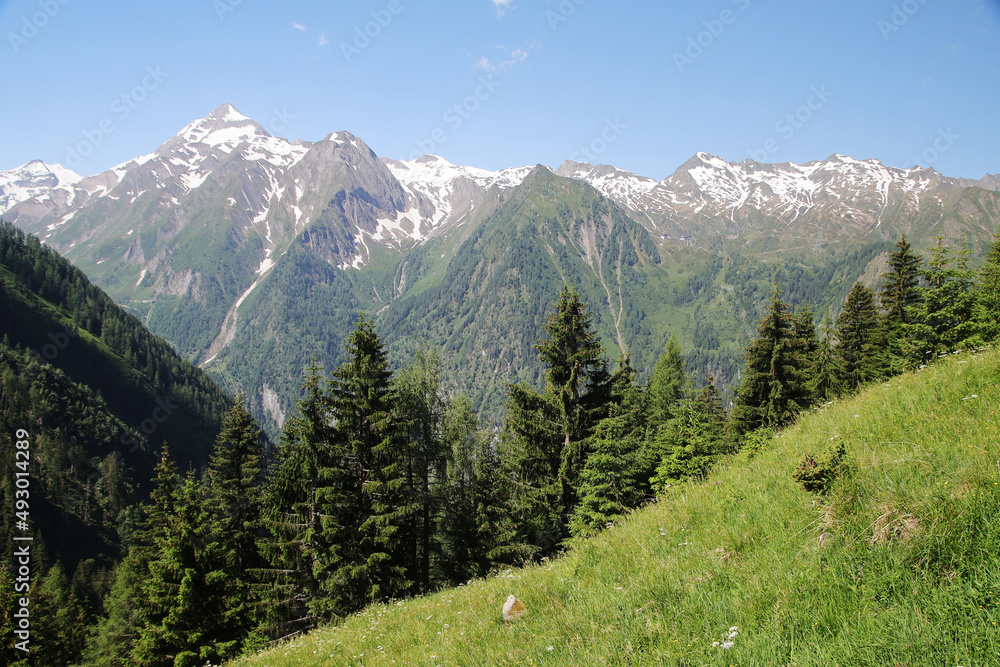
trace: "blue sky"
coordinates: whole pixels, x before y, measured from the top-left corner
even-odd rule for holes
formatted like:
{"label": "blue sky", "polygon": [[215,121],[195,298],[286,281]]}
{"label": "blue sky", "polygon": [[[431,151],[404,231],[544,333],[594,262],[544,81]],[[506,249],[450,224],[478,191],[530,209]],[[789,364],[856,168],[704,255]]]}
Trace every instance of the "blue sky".
{"label": "blue sky", "polygon": [[1000,171],[1000,0],[844,0],[837,2],[738,0],[636,2],[600,0],[394,0],[352,1],[178,0],[162,3],[66,0],[0,0],[5,103],[0,106],[0,170],[35,159],[66,164],[85,176],[151,151],[191,121],[227,101],[281,137],[317,140],[335,130],[350,130],[381,155],[405,159],[430,151],[455,162],[493,169],[535,163],[557,166],[567,157],[607,163],[660,180],[700,150],[734,161],[805,162],[840,153],[906,168],[919,162],[952,176],[978,177]]}

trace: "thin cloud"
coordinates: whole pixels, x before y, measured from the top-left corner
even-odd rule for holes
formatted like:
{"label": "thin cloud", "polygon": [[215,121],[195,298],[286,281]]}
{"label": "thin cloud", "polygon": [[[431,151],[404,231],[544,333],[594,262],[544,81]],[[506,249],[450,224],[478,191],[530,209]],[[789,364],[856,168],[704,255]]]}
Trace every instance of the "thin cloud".
{"label": "thin cloud", "polygon": [[482,56],[479,60],[474,63],[474,67],[489,72],[501,71],[509,69],[526,61],[533,51],[541,45],[537,40],[533,40],[529,44],[522,48],[516,48],[509,51],[503,47],[499,47],[504,53],[501,60],[498,62],[491,61],[487,56]]}
{"label": "thin cloud", "polygon": [[329,43],[326,37],[325,38],[325,33],[324,33],[319,36],[317,46],[325,48],[328,43]]}
{"label": "thin cloud", "polygon": [[307,28],[303,25],[293,21],[291,27],[302,32],[306,32]]}
{"label": "thin cloud", "polygon": [[513,0],[491,0],[495,7],[497,11],[498,16],[503,16],[506,8],[507,8]]}

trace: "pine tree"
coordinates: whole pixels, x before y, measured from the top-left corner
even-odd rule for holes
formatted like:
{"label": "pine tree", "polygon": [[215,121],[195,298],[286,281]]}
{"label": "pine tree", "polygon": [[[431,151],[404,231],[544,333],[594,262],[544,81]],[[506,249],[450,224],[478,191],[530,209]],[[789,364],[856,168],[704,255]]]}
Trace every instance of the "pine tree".
{"label": "pine tree", "polygon": [[872,290],[858,282],[853,286],[846,299],[841,313],[837,320],[838,351],[843,364],[843,384],[849,390],[854,390],[862,384],[883,376],[885,366],[881,351],[884,339]]}
{"label": "pine tree", "polygon": [[412,496],[410,501],[416,510],[412,515],[408,535],[412,553],[408,568],[419,592],[425,592],[431,589],[432,561],[439,562],[441,557],[438,523],[446,501],[449,452],[444,443],[444,423],[449,403],[441,384],[440,360],[437,353],[427,348],[420,348],[413,361],[396,376],[395,383],[398,397],[397,406],[400,421],[408,427],[411,442],[406,485]]}
{"label": "pine tree", "polygon": [[923,276],[927,284],[924,293],[924,301],[919,334],[924,345],[924,353],[927,357],[978,344],[977,327],[975,312],[976,295],[973,274],[968,265],[969,252],[963,236],[962,244],[956,256],[953,248],[945,243],[944,235],[937,235],[936,243],[930,250],[931,257]]}
{"label": "pine tree", "polygon": [[619,369],[615,374],[613,383],[615,399],[610,408],[610,414],[597,425],[590,454],[581,474],[580,499],[570,522],[570,533],[576,537],[593,535],[635,506],[642,496],[642,485],[640,481],[640,455],[646,428],[643,395],[635,383],[636,374],[627,355],[619,360]]}
{"label": "pine tree", "polygon": [[828,401],[840,395],[843,390],[844,367],[836,343],[836,333],[831,318],[827,314],[821,325],[821,337],[815,352],[812,375],[809,386],[809,391],[816,402],[823,402]]}
{"label": "pine tree", "polygon": [[985,341],[993,341],[1000,337],[1000,231],[998,229],[980,272],[978,287],[978,297],[976,307],[977,319],[981,335]]}
{"label": "pine tree", "polygon": [[277,639],[310,629],[322,621],[355,608],[359,602],[352,586],[342,581],[342,563],[359,558],[357,528],[363,518],[359,477],[352,456],[334,435],[328,396],[323,388],[321,368],[314,361],[306,370],[302,387],[304,395],[298,404],[298,413],[286,422],[265,489],[263,514],[270,536],[260,544],[270,567],[264,576],[271,585],[264,606],[269,611],[260,626],[267,637]]}
{"label": "pine tree", "polygon": [[413,490],[407,486],[408,459],[411,453],[405,431],[396,419],[394,407],[397,400],[386,352],[370,320],[362,315],[345,343],[348,360],[336,371],[330,385],[332,412],[336,419],[334,434],[354,462],[355,469],[361,474],[361,496],[355,510],[363,517],[357,531],[360,539],[358,559],[345,561],[340,570],[357,596],[358,603],[387,599],[408,591],[412,583],[407,578],[408,551],[405,540],[414,538],[406,531],[412,524],[412,509],[409,504]]}
{"label": "pine tree", "polygon": [[917,310],[922,301],[919,285],[920,269],[923,259],[914,253],[904,234],[896,244],[896,251],[889,256],[890,270],[882,274],[883,284],[880,293],[881,305],[886,322],[891,327],[898,324],[911,324],[917,318]]}
{"label": "pine tree", "polygon": [[257,545],[258,534],[262,527],[260,500],[263,483],[263,455],[262,432],[244,406],[244,398],[241,394],[224,419],[209,466],[209,483],[207,508],[212,531],[211,538],[220,552],[219,569],[207,576],[219,578],[224,587],[222,635],[213,639],[219,644],[220,656],[227,658],[234,657],[239,651],[244,637],[253,629],[259,616],[260,586],[257,581],[263,564]]}
{"label": "pine tree", "polygon": [[671,336],[664,351],[660,355],[655,365],[647,390],[650,422],[655,430],[675,416],[681,401],[688,396],[688,379],[686,373],[685,364],[679,343],[675,337]]}
{"label": "pine tree", "polygon": [[788,423],[796,413],[808,406],[810,398],[804,375],[805,362],[799,349],[792,315],[787,304],[781,301],[780,292],[776,289],[768,312],[758,327],[758,338],[749,345],[745,353],[746,367],[734,404],[731,423],[737,434],[741,436],[762,426],[775,427]]}
{"label": "pine tree", "polygon": [[547,365],[545,394],[539,394],[525,385],[509,385],[505,431],[518,487],[524,537],[545,553],[555,547],[565,534],[565,523],[576,505],[580,474],[588,454],[589,441],[596,425],[606,414],[612,399],[612,381],[600,342],[593,329],[592,315],[574,287],[567,286],[562,289],[544,328],[549,338],[538,343],[539,358]]}

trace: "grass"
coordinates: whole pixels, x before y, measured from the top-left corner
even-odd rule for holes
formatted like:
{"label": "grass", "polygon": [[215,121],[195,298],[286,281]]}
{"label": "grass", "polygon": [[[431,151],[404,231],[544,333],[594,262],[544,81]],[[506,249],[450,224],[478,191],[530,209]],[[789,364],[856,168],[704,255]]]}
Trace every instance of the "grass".
{"label": "grass", "polygon": [[[352,617],[236,663],[239,667],[345,665],[965,665],[1000,664],[1000,422],[1000,355],[988,352],[948,356],[930,368],[869,387],[861,394],[810,413],[774,438],[757,456],[738,455],[722,463],[704,483],[673,487],[668,495],[595,538],[575,543],[563,557],[420,598],[372,606]],[[806,493],[791,477],[805,453],[819,454],[842,442],[846,445],[847,469],[826,497]],[[501,606],[509,593],[517,594],[529,610],[523,618],[506,626],[501,619]],[[730,650],[713,644],[727,640],[731,626],[739,626]]]}

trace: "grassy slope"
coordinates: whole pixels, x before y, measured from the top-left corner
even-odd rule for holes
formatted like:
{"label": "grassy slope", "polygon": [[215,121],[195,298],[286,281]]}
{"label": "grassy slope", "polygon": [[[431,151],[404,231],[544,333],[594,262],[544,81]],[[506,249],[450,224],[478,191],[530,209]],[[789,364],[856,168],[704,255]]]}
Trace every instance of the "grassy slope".
{"label": "grassy slope", "polygon": [[[752,461],[740,454],[702,484],[673,487],[671,494],[596,538],[577,544],[563,558],[419,599],[372,606],[338,626],[325,628],[237,664],[241,665],[520,665],[661,664],[706,665],[1000,665],[1000,419],[1000,355],[989,353],[952,356],[923,371],[893,380],[802,418]],[[805,452],[817,452],[839,441],[846,444],[851,471],[825,500],[804,492],[790,475]],[[501,604],[513,592],[529,608],[525,617],[507,627],[500,619]],[[731,651],[715,647],[735,624],[740,630]]]}

